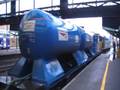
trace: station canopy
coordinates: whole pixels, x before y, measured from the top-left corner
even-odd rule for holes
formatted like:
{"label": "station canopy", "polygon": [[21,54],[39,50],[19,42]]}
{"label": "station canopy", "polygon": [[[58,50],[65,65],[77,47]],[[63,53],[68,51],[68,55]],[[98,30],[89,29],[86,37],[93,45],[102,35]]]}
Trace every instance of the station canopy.
{"label": "station canopy", "polygon": [[115,29],[107,27],[103,27],[103,29],[107,31],[112,35],[118,38],[120,38],[120,26],[119,29]]}
{"label": "station canopy", "polygon": [[14,1],[16,0],[0,0],[0,4],[8,2]]}

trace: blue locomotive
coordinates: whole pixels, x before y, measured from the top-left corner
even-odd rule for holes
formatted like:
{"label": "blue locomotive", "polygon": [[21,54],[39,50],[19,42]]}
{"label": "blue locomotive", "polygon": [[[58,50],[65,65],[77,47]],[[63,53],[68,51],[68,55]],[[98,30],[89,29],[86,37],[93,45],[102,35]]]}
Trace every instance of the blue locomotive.
{"label": "blue locomotive", "polygon": [[99,42],[99,36],[97,35],[91,36],[82,29],[82,28],[65,22],[61,19],[41,10],[35,9],[34,9],[25,14],[21,22],[20,27],[19,38],[19,42],[21,53],[23,57],[19,60],[13,69],[11,69],[10,74],[18,77],[22,77],[30,73],[32,73],[32,81],[33,83],[38,85],[42,83],[45,87],[49,87],[55,82],[65,75],[65,73],[70,72],[68,71],[73,70],[74,67],[77,67],[87,62],[88,58],[90,58],[97,54],[99,52],[98,48]]}

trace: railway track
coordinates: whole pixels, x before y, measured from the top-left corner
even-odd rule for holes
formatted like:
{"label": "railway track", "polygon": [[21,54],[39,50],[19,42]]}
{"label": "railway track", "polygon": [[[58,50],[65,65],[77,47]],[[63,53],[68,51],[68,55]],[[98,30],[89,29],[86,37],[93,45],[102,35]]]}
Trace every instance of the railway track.
{"label": "railway track", "polygon": [[12,68],[19,59],[21,56],[20,54],[12,54],[10,55],[0,55],[0,75],[4,75],[8,70]]}
{"label": "railway track", "polygon": [[[91,58],[84,64],[74,68],[65,74],[64,76],[54,83],[52,83],[54,84],[49,87],[49,90],[60,90],[69,82],[80,72],[90,63],[98,56],[103,53],[109,50],[106,50],[104,51],[97,54],[96,55],[96,56],[92,57],[94,58]],[[9,64],[5,66],[5,67],[0,65],[0,69],[1,71],[5,69],[9,70],[9,69],[15,64],[11,62],[10,64],[10,61],[5,59],[6,60],[3,60],[4,63],[8,62]],[[31,86],[30,88],[32,87],[32,84],[30,83],[31,81],[30,80],[32,79],[27,80],[26,78],[26,81],[25,81],[21,79],[20,83],[22,81],[24,82],[22,82],[24,86],[25,84],[26,89],[24,90],[29,90],[27,89],[31,90],[32,89],[29,89],[30,84]],[[16,87],[11,85],[10,88],[14,88],[12,89],[8,89],[11,90],[22,90],[24,89],[19,89]],[[7,85],[3,83],[0,83],[0,88],[1,86],[3,90],[4,90],[3,87],[4,89]],[[40,87],[40,90],[46,90],[44,86],[44,85]],[[14,57],[13,62],[17,62],[16,61],[19,60],[17,56],[16,60],[15,59]]]}

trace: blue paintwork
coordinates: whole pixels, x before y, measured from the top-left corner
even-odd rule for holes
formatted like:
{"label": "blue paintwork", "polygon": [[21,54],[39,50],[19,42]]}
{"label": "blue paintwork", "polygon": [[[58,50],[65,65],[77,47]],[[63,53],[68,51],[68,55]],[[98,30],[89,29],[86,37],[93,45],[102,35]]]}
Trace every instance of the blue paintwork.
{"label": "blue paintwork", "polygon": [[64,72],[60,64],[56,58],[52,59],[41,59],[34,61],[33,70],[32,76],[32,80],[40,83],[44,83],[45,85],[45,86],[49,87],[52,83],[61,78],[64,74]]}
{"label": "blue paintwork", "polygon": [[81,51],[82,50],[87,49],[91,47],[92,47],[92,43],[93,41],[90,35],[86,33],[83,33],[81,36],[81,40],[82,44],[80,46]]}
{"label": "blue paintwork", "polygon": [[83,50],[79,51],[78,51],[73,54],[74,58],[75,58],[78,65],[80,65],[84,63],[88,60],[88,56],[86,54]]}
{"label": "blue paintwork", "polygon": [[4,48],[3,47],[3,38],[1,34],[0,35],[0,49]]}
{"label": "blue paintwork", "polygon": [[[52,15],[40,10],[37,10],[35,9],[26,14],[23,19],[20,26],[21,26],[20,33],[20,45],[21,51],[23,55],[23,56],[27,57],[29,56],[33,59],[37,59],[41,57],[44,58],[52,56],[55,56],[62,53],[69,52],[73,52],[79,49],[80,48],[81,40],[81,34],[85,32],[83,29],[74,25],[70,25],[62,20],[58,18],[57,18]],[[24,27],[26,21],[31,21],[31,20],[35,22],[35,27],[33,31],[25,31],[25,25]],[[63,32],[64,35],[65,33],[67,37],[66,40],[60,40],[60,35],[59,37],[60,32]]]}
{"label": "blue paintwork", "polygon": [[6,34],[6,49],[9,49],[10,47],[10,34]]}
{"label": "blue paintwork", "polygon": [[96,34],[94,35],[93,36],[93,45],[92,50],[94,54],[98,53],[99,47],[98,48],[99,44],[99,36],[100,35]]}
{"label": "blue paintwork", "polygon": [[81,28],[74,25],[72,25],[63,21],[63,20],[52,15],[46,12],[36,9],[34,10],[33,10],[24,15],[20,25],[20,30],[19,37],[20,48],[22,55],[28,59],[30,58],[30,59],[34,61],[32,76],[32,78],[34,81],[41,82],[45,83],[46,86],[50,86],[51,84],[57,80],[63,75],[64,71],[59,62],[55,57],[56,57],[59,55],[66,53],[73,53],[74,58],[75,58],[78,65],[85,63],[88,58],[84,50],[90,46],[88,43],[91,42],[91,39],[89,39],[89,35]]}
{"label": "blue paintwork", "polygon": [[0,49],[9,49],[10,47],[10,34],[8,33],[0,33]]}
{"label": "blue paintwork", "polygon": [[8,74],[11,76],[20,77],[18,78],[23,77],[27,75],[32,72],[32,68],[33,64],[32,61],[28,60],[24,57],[21,57],[16,63],[14,66],[14,68],[13,66],[11,70],[9,70]]}

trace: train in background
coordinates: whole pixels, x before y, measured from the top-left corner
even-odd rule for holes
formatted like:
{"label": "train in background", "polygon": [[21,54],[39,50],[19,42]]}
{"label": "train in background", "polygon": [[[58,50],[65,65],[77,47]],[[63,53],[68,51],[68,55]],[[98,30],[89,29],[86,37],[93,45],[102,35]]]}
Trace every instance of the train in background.
{"label": "train in background", "polygon": [[[107,50],[111,48],[112,46],[112,39],[108,38],[104,36],[102,36],[99,34],[95,34],[91,37],[93,37],[93,49],[94,53],[97,53],[103,51],[107,49]],[[96,45],[94,47],[94,45],[96,41]]]}
{"label": "train in background", "polygon": [[24,77],[27,75],[32,74],[31,83],[32,81],[33,86],[37,87],[44,86],[47,90],[56,84],[63,77],[67,74],[67,76],[69,72],[69,75],[76,70],[82,65],[89,61],[104,49],[110,49],[111,46],[105,45],[110,42],[110,40],[97,34],[95,34],[92,36],[87,33],[83,28],[64,22],[63,20],[56,17],[48,13],[41,10],[35,9],[34,9],[25,14],[21,22],[20,26],[19,39],[19,43],[22,56],[21,58],[16,64],[9,72],[9,75],[17,77]]}
{"label": "train in background", "polygon": [[10,34],[7,32],[0,32],[0,49],[9,49],[10,47]]}
{"label": "train in background", "polygon": [[[18,36],[17,32],[13,31],[15,32],[12,31],[4,32],[6,30],[1,30],[0,33],[0,50],[4,50],[2,49],[6,50],[5,49],[15,48],[19,46],[18,43]],[[14,33],[14,34],[13,35],[13,33]]]}

